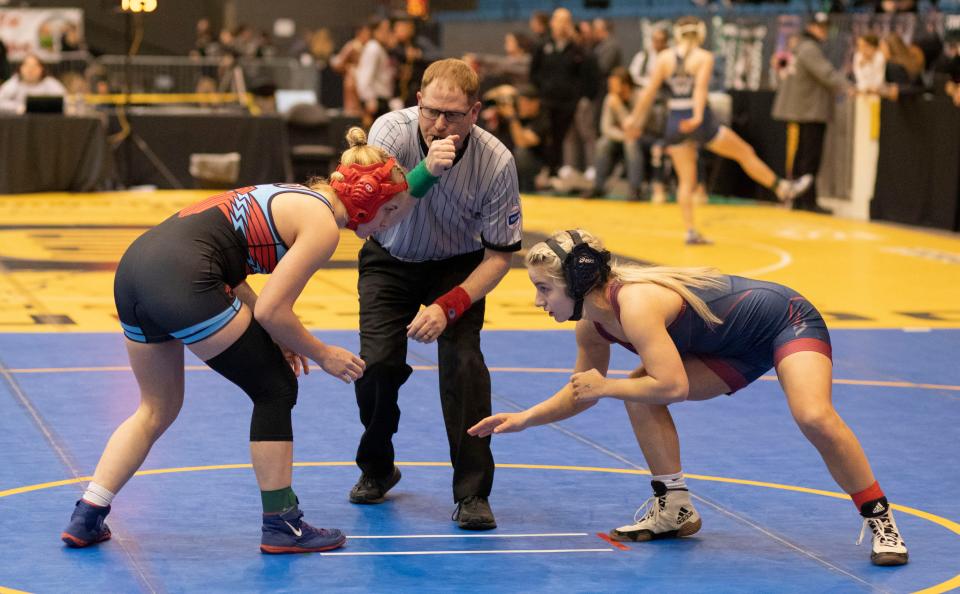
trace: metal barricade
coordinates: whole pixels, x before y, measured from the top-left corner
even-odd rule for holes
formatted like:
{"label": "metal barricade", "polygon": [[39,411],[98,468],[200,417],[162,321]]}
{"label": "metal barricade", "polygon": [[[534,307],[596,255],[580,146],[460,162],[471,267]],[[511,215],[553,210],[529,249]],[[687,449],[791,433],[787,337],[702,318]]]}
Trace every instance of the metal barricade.
{"label": "metal barricade", "polygon": [[[236,62],[230,57],[126,56],[109,55],[96,58],[95,63],[114,91],[126,90],[130,92],[147,93],[240,92],[257,86],[268,85],[276,88],[317,90],[318,73],[313,65],[304,65],[292,58],[244,58]],[[236,70],[237,64],[243,74],[243,83],[247,89],[237,89]]]}

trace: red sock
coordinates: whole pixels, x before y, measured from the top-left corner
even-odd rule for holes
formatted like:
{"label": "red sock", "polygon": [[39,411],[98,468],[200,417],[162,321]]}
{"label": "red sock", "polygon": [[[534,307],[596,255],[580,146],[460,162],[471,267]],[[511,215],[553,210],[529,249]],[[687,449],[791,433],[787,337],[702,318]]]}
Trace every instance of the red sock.
{"label": "red sock", "polygon": [[865,489],[851,495],[852,499],[858,510],[862,510],[862,507],[865,503],[874,501],[885,497],[884,494],[877,481],[875,481],[872,485]]}

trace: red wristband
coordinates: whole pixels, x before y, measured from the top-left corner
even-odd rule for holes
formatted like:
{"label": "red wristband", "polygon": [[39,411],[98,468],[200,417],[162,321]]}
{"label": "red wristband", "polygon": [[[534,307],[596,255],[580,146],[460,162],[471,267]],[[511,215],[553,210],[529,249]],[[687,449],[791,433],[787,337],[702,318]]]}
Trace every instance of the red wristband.
{"label": "red wristband", "polygon": [[436,299],[433,303],[440,306],[450,324],[460,318],[465,311],[472,305],[471,296],[459,285]]}

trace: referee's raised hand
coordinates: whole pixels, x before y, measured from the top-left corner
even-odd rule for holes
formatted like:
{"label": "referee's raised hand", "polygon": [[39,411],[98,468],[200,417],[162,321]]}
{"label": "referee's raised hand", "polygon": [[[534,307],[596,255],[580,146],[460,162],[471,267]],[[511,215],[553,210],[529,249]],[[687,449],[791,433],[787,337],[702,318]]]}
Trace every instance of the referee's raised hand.
{"label": "referee's raised hand", "polygon": [[456,155],[456,149],[455,142],[459,139],[459,135],[451,135],[441,139],[437,139],[432,142],[425,159],[425,164],[428,171],[433,177],[439,177],[452,166]]}

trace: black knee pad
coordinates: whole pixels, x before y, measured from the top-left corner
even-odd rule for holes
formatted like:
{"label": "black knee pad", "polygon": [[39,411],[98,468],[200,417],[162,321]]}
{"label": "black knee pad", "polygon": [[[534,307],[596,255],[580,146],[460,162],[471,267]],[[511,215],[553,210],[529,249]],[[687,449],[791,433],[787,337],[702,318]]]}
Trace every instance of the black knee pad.
{"label": "black knee pad", "polygon": [[293,441],[291,413],[297,400],[298,384],[296,377],[277,344],[254,318],[243,335],[222,353],[207,361],[207,365],[239,387],[250,397],[254,404],[250,428],[250,441]]}

